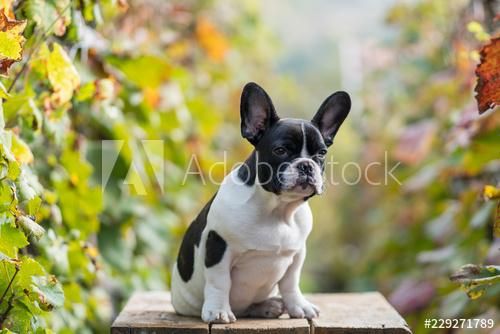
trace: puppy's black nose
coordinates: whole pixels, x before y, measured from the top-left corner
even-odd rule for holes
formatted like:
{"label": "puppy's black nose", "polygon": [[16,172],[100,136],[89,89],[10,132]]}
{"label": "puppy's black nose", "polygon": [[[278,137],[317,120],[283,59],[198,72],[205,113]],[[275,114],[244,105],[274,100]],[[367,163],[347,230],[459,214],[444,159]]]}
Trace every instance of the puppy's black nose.
{"label": "puppy's black nose", "polygon": [[313,171],[313,167],[310,161],[303,161],[297,164],[297,168],[301,174],[309,176],[312,175]]}

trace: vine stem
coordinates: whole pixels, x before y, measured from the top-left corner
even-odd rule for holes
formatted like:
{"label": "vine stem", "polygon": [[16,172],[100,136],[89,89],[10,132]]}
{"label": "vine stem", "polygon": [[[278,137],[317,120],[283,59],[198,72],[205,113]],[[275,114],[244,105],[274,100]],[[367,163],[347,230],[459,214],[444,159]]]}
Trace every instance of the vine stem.
{"label": "vine stem", "polygon": [[13,306],[12,304],[13,300],[15,294],[14,293],[9,297],[7,309],[4,311],[2,315],[0,315],[0,329],[3,325],[3,323],[7,317],[9,312],[10,312]]}
{"label": "vine stem", "polygon": [[5,297],[13,282],[20,269],[18,265],[15,265],[15,272],[10,280],[8,285],[0,298],[0,305],[2,304]]}

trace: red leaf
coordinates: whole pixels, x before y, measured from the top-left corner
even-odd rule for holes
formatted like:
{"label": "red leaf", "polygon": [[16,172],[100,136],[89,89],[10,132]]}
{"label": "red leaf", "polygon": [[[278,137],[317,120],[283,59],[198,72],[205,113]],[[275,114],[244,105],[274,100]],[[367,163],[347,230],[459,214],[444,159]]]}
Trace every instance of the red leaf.
{"label": "red leaf", "polygon": [[480,63],[477,67],[475,72],[478,78],[478,81],[475,89],[479,112],[481,114],[493,107],[500,104],[500,37],[492,38],[491,43],[483,46],[480,52],[481,59]]}

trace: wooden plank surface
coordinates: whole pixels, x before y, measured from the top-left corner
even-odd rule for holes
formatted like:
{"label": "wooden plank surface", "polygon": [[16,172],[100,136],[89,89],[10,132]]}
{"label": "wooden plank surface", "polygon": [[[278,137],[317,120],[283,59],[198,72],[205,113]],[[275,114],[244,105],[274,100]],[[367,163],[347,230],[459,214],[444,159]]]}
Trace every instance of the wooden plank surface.
{"label": "wooden plank surface", "polygon": [[151,292],[137,292],[131,297],[122,311],[113,323],[111,333],[116,334],[155,333],[159,334],[176,333],[180,334],[184,333],[203,334],[209,333],[209,326],[203,322],[200,318],[192,318],[177,315],[174,310],[171,304],[170,293],[161,291],[153,291]]}
{"label": "wooden plank surface", "polygon": [[319,306],[321,310],[320,317],[309,321],[305,319],[289,319],[286,314],[279,319],[238,319],[234,324],[214,324],[210,326],[202,322],[200,318],[183,317],[175,314],[171,302],[169,292],[139,292],[134,294],[114,322],[111,330],[112,334],[159,333],[211,333],[215,334],[230,333],[242,334],[259,333],[275,334],[280,333],[315,334],[358,333],[383,333],[406,334],[411,333],[405,321],[384,298],[379,292],[360,293],[316,294],[306,296],[309,300]]}
{"label": "wooden plank surface", "polygon": [[378,333],[405,334],[412,333],[405,321],[399,314],[386,300],[379,292],[366,292],[364,293],[316,294],[307,296],[308,300],[320,307],[320,314],[319,318],[313,319],[311,323],[314,328],[314,334],[360,333]]}
{"label": "wooden plank surface", "polygon": [[278,319],[237,319],[236,323],[228,324],[215,324],[211,326],[211,334],[226,334],[230,333],[241,334],[259,333],[274,334],[290,333],[297,334],[310,334],[310,325],[306,319],[291,319],[286,316],[283,317]]}

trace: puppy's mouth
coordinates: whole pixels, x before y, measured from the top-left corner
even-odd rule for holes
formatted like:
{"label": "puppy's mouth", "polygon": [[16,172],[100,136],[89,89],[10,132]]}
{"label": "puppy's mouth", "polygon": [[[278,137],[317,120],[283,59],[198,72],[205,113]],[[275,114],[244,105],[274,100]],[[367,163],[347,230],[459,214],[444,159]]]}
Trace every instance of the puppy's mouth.
{"label": "puppy's mouth", "polygon": [[318,195],[322,193],[323,191],[323,187],[321,182],[317,182],[314,177],[310,176],[304,176],[299,178],[298,177],[296,184],[292,187],[291,191],[297,191],[301,193],[306,193],[309,195]]}

